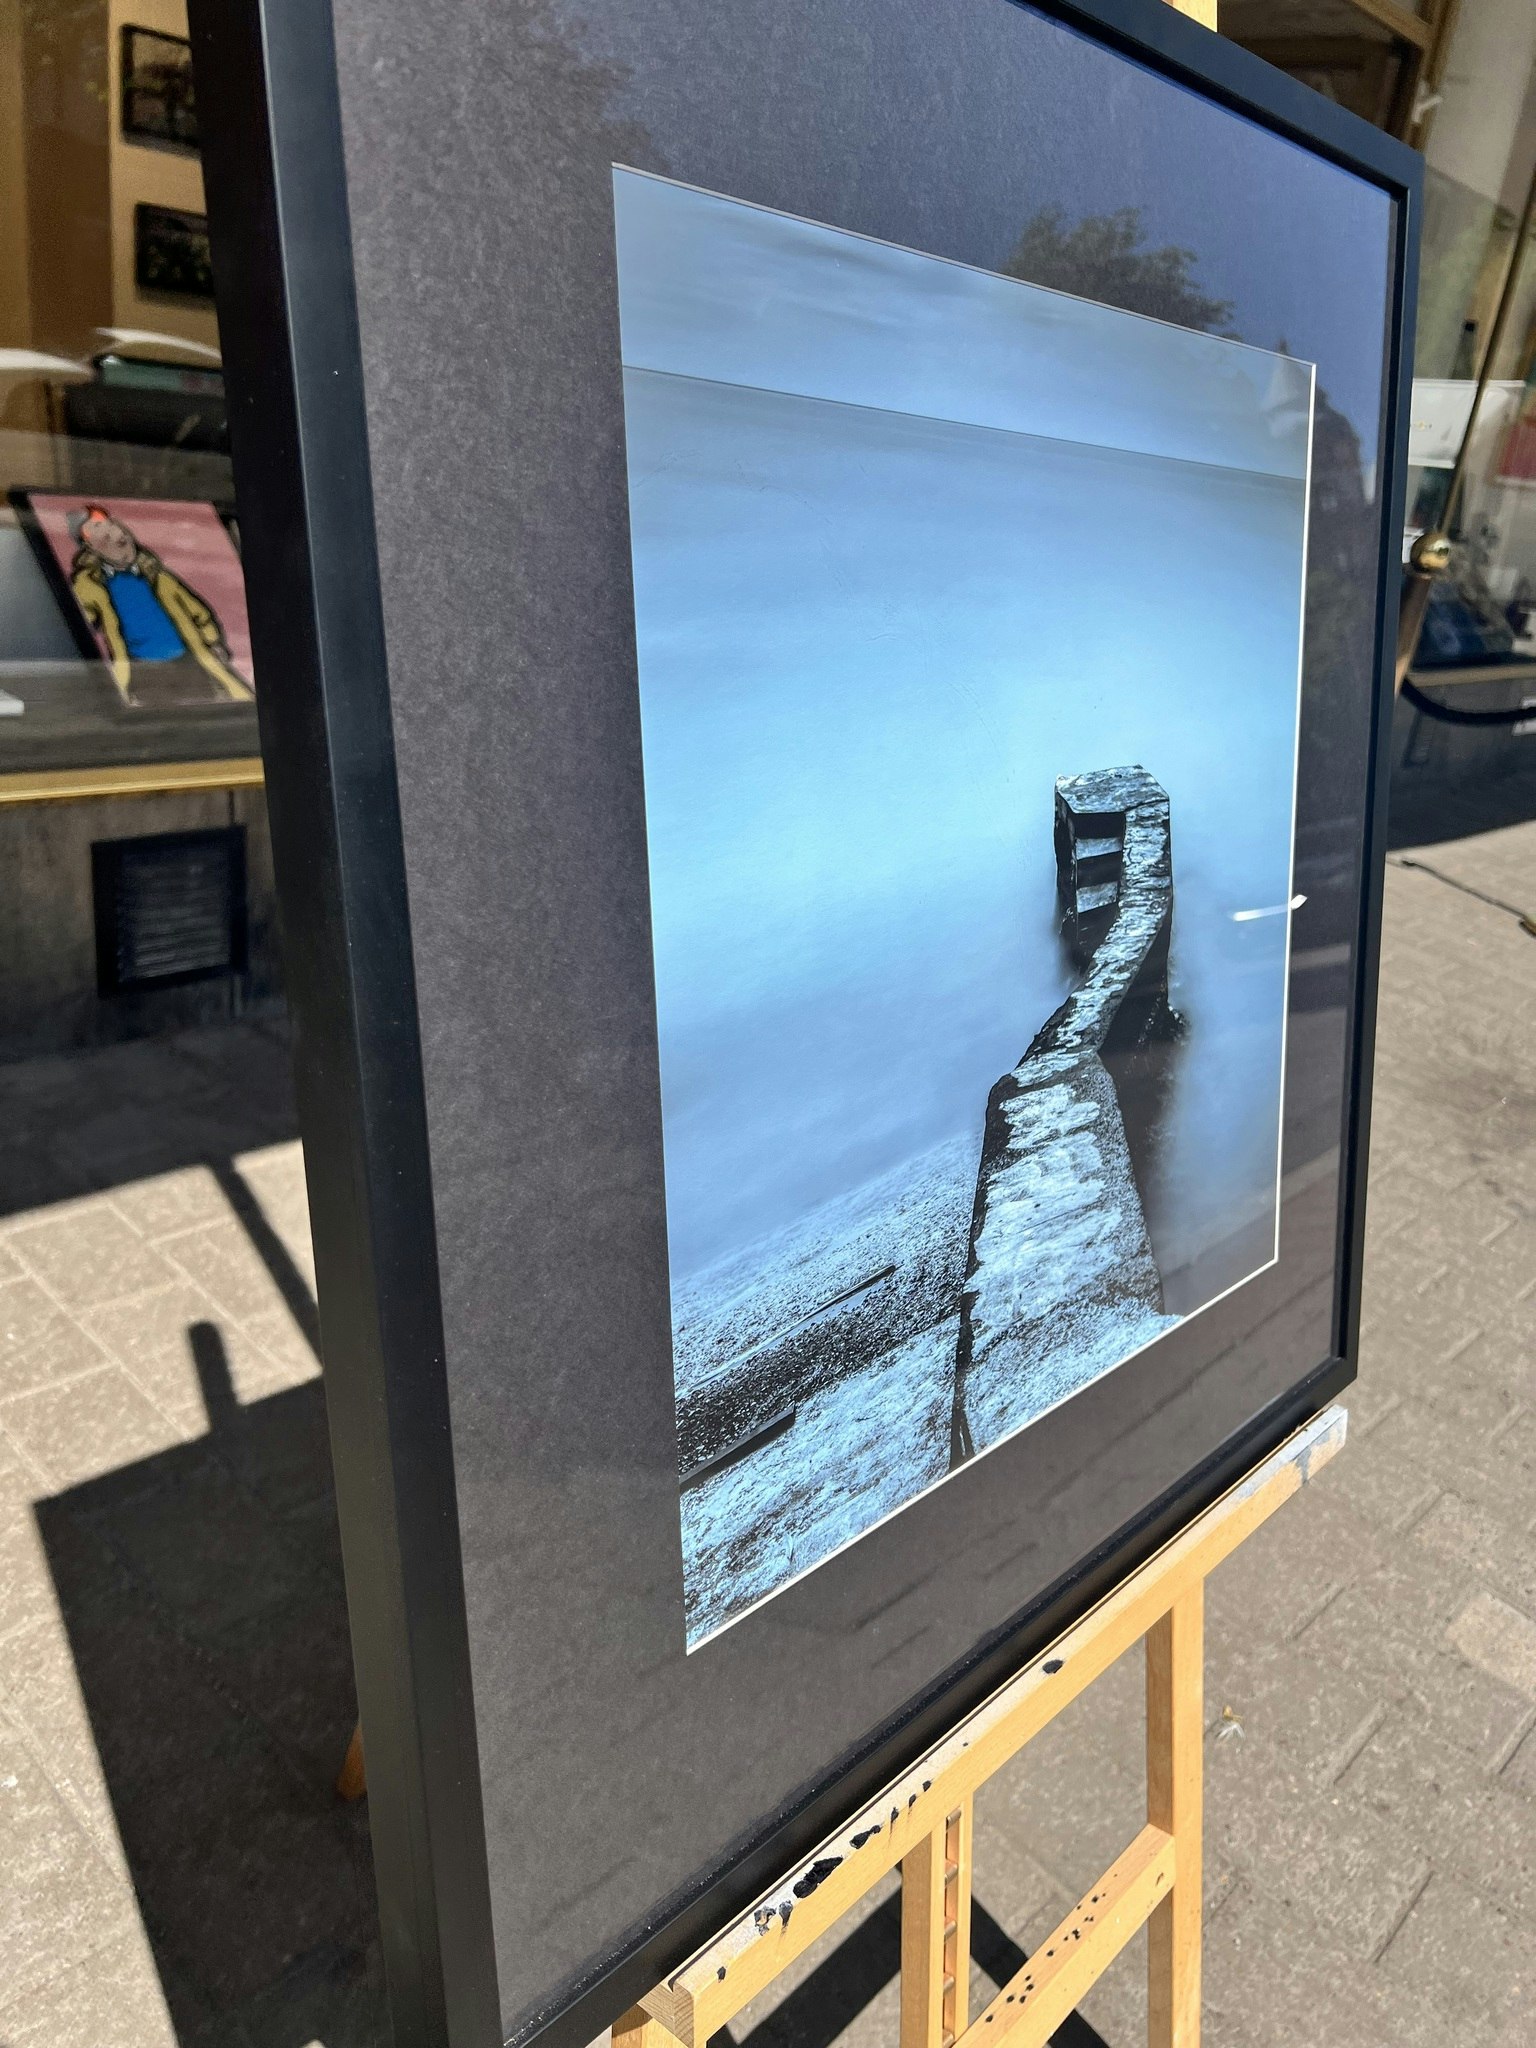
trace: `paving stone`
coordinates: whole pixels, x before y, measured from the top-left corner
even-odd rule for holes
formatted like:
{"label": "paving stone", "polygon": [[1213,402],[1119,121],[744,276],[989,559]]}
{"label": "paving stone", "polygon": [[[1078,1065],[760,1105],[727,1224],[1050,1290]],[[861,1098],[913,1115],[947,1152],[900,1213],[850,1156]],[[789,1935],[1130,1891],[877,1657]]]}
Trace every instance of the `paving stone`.
{"label": "paving stone", "polygon": [[1499,1781],[1536,1804],[1536,1722],[1531,1729],[1526,1733],[1503,1768]]}
{"label": "paving stone", "polygon": [[1502,1758],[1521,1729],[1529,1704],[1524,1695],[1467,1662],[1445,1640],[1445,1630],[1476,1589],[1471,1574],[1427,1553],[1412,1573],[1384,1567],[1348,1585],[1297,1640],[1314,1657],[1319,1677],[1336,1674],[1376,1675],[1395,1691],[1419,1700],[1450,1738],[1491,1765]]}
{"label": "paving stone", "polygon": [[328,1942],[292,1960],[275,1980],[244,2003],[242,2023],[252,2042],[322,2043],[324,2048],[378,2048],[390,2038],[381,1958],[375,1948],[347,1948]]}
{"label": "paving stone", "polygon": [[119,1367],[109,1365],[59,1386],[43,1388],[0,1403],[0,1428],[12,1436],[25,1454],[61,1488],[148,1456],[178,1440],[179,1431]]}
{"label": "paving stone", "polygon": [[[0,2038],[11,2048],[199,2048],[209,2037],[202,2027],[189,2031],[186,2011],[167,1999],[146,1936],[136,1928],[17,2001],[0,1996]],[[233,2040],[232,2048],[245,2048],[243,2036]]]}
{"label": "paving stone", "polygon": [[136,1295],[173,1277],[155,1253],[105,1199],[78,1205],[11,1230],[6,1244],[63,1305],[77,1310]]}
{"label": "paving stone", "polygon": [[36,1757],[41,1760],[60,1799],[85,1829],[107,1866],[123,1869],[111,1800],[75,1665],[68,1629],[54,1611],[7,1637],[0,1665],[0,1699]]}
{"label": "paving stone", "polygon": [[[210,1345],[228,1372],[234,1400],[253,1401],[287,1382],[288,1376],[269,1350],[195,1285],[179,1278],[129,1302],[85,1313],[81,1321],[92,1337],[127,1368],[135,1382],[165,1411],[206,1424],[207,1406],[203,1381],[198,1368],[198,1344]],[[210,1351],[202,1352],[206,1369]]]}
{"label": "paving stone", "polygon": [[1341,1398],[1349,1414],[1349,1441],[1357,1446],[1401,1405],[1402,1396],[1382,1374],[1362,1364],[1361,1376],[1349,1387]]}
{"label": "paving stone", "polygon": [[1456,2014],[1461,2039],[1528,2044],[1536,2035],[1536,1944],[1530,1929],[1515,1926],[1492,1899],[1466,1882],[1437,1872],[1428,1882],[1382,1960],[1387,1980],[1412,1998],[1432,1999],[1445,2011]]}
{"label": "paving stone", "polygon": [[1277,1514],[1216,1571],[1207,1587],[1207,1616],[1212,1639],[1230,1632],[1239,1641],[1249,1639],[1255,1615],[1264,1614],[1266,1635],[1279,1640],[1301,1632],[1350,1579],[1385,1564],[1389,1543],[1381,1528],[1357,1512],[1349,1498],[1347,1463],[1354,1451],[1352,1444],[1292,1508]]}
{"label": "paving stone", "polygon": [[1495,1486],[1499,1495],[1511,1494],[1529,1501],[1536,1500],[1532,1485],[1536,1477],[1536,1409],[1528,1409],[1513,1418],[1499,1434],[1493,1447],[1503,1469]]}
{"label": "paving stone", "polygon": [[1481,1590],[1449,1624],[1448,1639],[1462,1657],[1508,1685],[1536,1700],[1536,1621],[1488,1592]]}
{"label": "paving stone", "polygon": [[113,1186],[110,1206],[143,1237],[151,1241],[208,1222],[225,1220],[229,1205],[210,1166],[200,1163],[169,1172],[128,1180]]}
{"label": "paving stone", "polygon": [[302,1148],[296,1140],[239,1156],[233,1166],[259,1202],[268,1219],[295,1256],[309,1256],[310,1222]]}
{"label": "paving stone", "polygon": [[1442,2048],[1456,2039],[1455,2015],[1432,1996],[1395,1999],[1376,1965],[1366,1964],[1334,1943],[1325,1917],[1309,1911],[1303,1897],[1278,1898],[1243,1882],[1206,1931],[1204,2048]]}
{"label": "paving stone", "polygon": [[0,1485],[0,1594],[4,1594],[0,1611],[0,1645],[6,1644],[14,1634],[52,1616],[55,1611],[55,1591],[27,1492]]}
{"label": "paving stone", "polygon": [[195,1157],[206,1149],[211,1133],[204,1119],[208,1105],[181,1099],[160,1104],[151,1116],[146,1102],[127,1100],[72,1106],[56,1125],[54,1143],[59,1165],[71,1172],[80,1185],[111,1194],[123,1185],[155,1178],[169,1149],[180,1157]]}
{"label": "paving stone", "polygon": [[78,1376],[105,1363],[105,1354],[73,1318],[61,1311],[35,1281],[26,1276],[0,1286],[0,1393],[6,1398]]}
{"label": "paving stone", "polygon": [[1396,1366],[1395,1381],[1403,1395],[1415,1399],[1474,1436],[1487,1436],[1510,1420],[1513,1411],[1536,1398],[1536,1379],[1530,1363],[1531,1338],[1510,1328],[1508,1317],[1491,1328],[1471,1330],[1462,1342],[1441,1352],[1428,1348],[1418,1353],[1407,1351]]}
{"label": "paving stone", "polygon": [[241,1484],[276,1516],[284,1518],[315,1505],[321,1512],[318,1528],[328,1552],[337,1552],[327,1416],[321,1386],[312,1384],[282,1391],[233,1409],[209,1432],[208,1447]]}
{"label": "paving stone", "polygon": [[344,1596],[338,1579],[331,1598],[292,1599],[280,1608],[221,1629],[214,1640],[200,1646],[209,1680],[230,1696],[238,1699],[292,1763],[296,1775],[319,1787],[333,1783],[358,1716]]}
{"label": "paving stone", "polygon": [[1415,1527],[1412,1540],[1468,1567],[1493,1583],[1510,1590],[1516,1599],[1536,1609],[1536,1542],[1526,1537],[1518,1526],[1490,1508],[1446,1492]]}
{"label": "paving stone", "polygon": [[1376,1527],[1379,1533],[1390,1537],[1418,1520],[1440,1494],[1443,1484],[1400,1454],[1386,1423],[1363,1441],[1349,1447],[1350,1467],[1344,1486],[1351,1509]]}
{"label": "paving stone", "polygon": [[1302,1642],[1238,1642],[1223,1634],[1215,1637],[1208,1648],[1206,1690],[1207,1728],[1213,1744],[1211,1770],[1221,1770],[1226,1750],[1237,1747],[1275,1748],[1311,1777],[1318,1791],[1329,1788],[1405,1689],[1399,1680],[1381,1674],[1322,1670]]}
{"label": "paving stone", "polygon": [[192,1635],[209,1641],[257,1616],[269,1616],[295,1600],[307,1580],[307,1566],[274,1518],[255,1505],[222,1460],[200,1443],[155,1461],[155,1474],[144,1483],[98,1490],[80,1509],[89,1526],[105,1539],[156,1604]]}
{"label": "paving stone", "polygon": [[[1523,1417],[1517,1412],[1492,1429],[1473,1427],[1465,1415],[1460,1417],[1411,1398],[1402,1398],[1381,1418],[1376,1431],[1395,1456],[1415,1468],[1425,1485],[1443,1491],[1495,1500],[1520,1498],[1523,1482],[1520,1454],[1527,1440],[1518,1433]],[[1536,1455],[1535,1431],[1530,1438],[1531,1454]]]}
{"label": "paving stone", "polygon": [[284,1297],[275,1279],[242,1225],[230,1217],[203,1225],[164,1241],[159,1249],[226,1314],[240,1321],[284,1308]]}
{"label": "paving stone", "polygon": [[[1137,1729],[1125,1729],[1112,1747],[1079,1738],[1068,1711],[992,1781],[988,1806],[997,1826],[1014,1829],[1029,1855],[1060,1888],[1059,1910],[1044,1914],[1047,1929],[1091,1886],[1145,1823],[1145,1773]],[[1063,1799],[1062,1786],[1081,1783],[1086,1775],[1095,1787],[1092,1800]],[[1028,1924],[1031,1932],[1041,1931],[1037,1920]]]}
{"label": "paving stone", "polygon": [[1012,1810],[994,1782],[982,1789],[975,1803],[974,1852],[977,1896],[985,1901],[994,1919],[1017,1940],[1044,1915],[1053,1926],[1074,1901],[1063,1884],[1030,1853]]}
{"label": "paving stone", "polygon": [[4,1373],[0,1386],[6,1393],[16,1391],[10,1376],[13,1362],[21,1358],[52,1329],[67,1320],[52,1297],[30,1275],[6,1280],[0,1287],[0,1367]]}
{"label": "paving stone", "polygon": [[1341,1779],[1340,1789],[1347,1797],[1369,1809],[1439,1869],[1451,1871],[1498,1894],[1502,1905],[1536,1933],[1536,1804],[1507,1771],[1500,1776],[1487,1771],[1442,1737],[1412,1703],[1392,1709]]}
{"label": "paving stone", "polygon": [[1423,1878],[1424,1856],[1364,1806],[1343,1793],[1320,1788],[1311,1774],[1297,1769],[1279,1748],[1235,1742],[1206,1750],[1210,1760],[1206,1807],[1208,1854],[1280,1899],[1305,1895],[1312,1913],[1331,1928],[1334,1945],[1363,1963],[1373,1959]]}
{"label": "paving stone", "polygon": [[0,1644],[42,1620],[55,1621],[65,1585],[94,1584],[110,1599],[117,1592],[120,1575],[110,1551],[65,1510],[37,1502],[38,1481],[17,1464],[0,1472]]}
{"label": "paving stone", "polygon": [[100,1858],[84,1830],[72,1818],[27,1747],[16,1735],[0,1728],[0,1867],[6,1874],[0,1889],[0,1957],[4,1957],[3,1993],[13,2006],[31,1997],[77,1962],[133,1930],[136,1923],[132,1898]]}
{"label": "paving stone", "polygon": [[279,1386],[300,1384],[319,1377],[320,1361],[308,1336],[295,1320],[288,1308],[284,1307],[248,1318],[244,1326],[248,1334],[273,1362],[277,1375],[274,1384]]}

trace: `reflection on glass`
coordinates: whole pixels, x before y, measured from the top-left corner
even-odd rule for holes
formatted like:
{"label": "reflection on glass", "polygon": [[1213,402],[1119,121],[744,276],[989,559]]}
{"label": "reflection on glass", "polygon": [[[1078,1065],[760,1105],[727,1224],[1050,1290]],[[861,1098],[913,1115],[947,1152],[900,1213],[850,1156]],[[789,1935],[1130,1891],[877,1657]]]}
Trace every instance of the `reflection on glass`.
{"label": "reflection on glass", "polygon": [[[1536,678],[1536,266],[1529,237],[1516,249],[1514,222],[1492,205],[1474,210],[1462,193],[1455,208],[1441,204],[1439,219],[1477,218],[1487,230],[1475,276],[1462,302],[1469,310],[1453,343],[1457,245],[1433,253],[1445,258],[1420,312],[1431,363],[1450,354],[1453,374],[1415,379],[1409,491],[1411,533],[1447,527],[1454,543],[1451,570],[1430,589],[1412,669],[1416,677],[1453,676],[1477,682]],[[1452,499],[1458,457],[1465,471],[1460,489]],[[1486,380],[1474,411],[1478,377],[1486,369]],[[1461,257],[1462,272],[1472,275],[1471,257]]]}
{"label": "reflection on glass", "polygon": [[131,6],[127,0],[42,0],[11,12],[0,41],[0,672],[0,775],[255,755],[257,739],[217,327],[212,300],[196,112],[184,13],[178,0]]}
{"label": "reflection on glass", "polygon": [[1429,120],[1423,238],[1410,449],[1407,544],[1423,532],[1448,533],[1452,544],[1450,571],[1413,593],[1424,608],[1411,666],[1414,677],[1475,685],[1456,707],[1490,714],[1519,709],[1519,698],[1500,686],[1536,679],[1536,461],[1533,457],[1533,351],[1536,347],[1536,267],[1523,229],[1536,154],[1536,15],[1525,0],[1471,0],[1460,12]]}

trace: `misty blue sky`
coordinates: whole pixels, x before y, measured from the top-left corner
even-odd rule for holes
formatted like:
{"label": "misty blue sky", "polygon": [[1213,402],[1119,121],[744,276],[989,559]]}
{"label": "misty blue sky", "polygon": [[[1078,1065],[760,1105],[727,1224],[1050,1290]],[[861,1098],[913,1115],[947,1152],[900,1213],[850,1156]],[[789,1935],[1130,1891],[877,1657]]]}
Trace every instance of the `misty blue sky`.
{"label": "misty blue sky", "polygon": [[1180,1135],[1180,1252],[1191,1255],[1274,1190],[1285,918],[1233,922],[1233,911],[1279,906],[1288,895],[1308,372],[1296,363],[618,172],[620,295],[671,1252],[676,1280],[955,1134],[979,1129],[987,1090],[1016,1059],[1068,985],[1055,931],[1052,801],[1055,776],[1138,760],[1164,783],[1172,802],[1177,901],[1174,970],[1208,1109]]}
{"label": "misty blue sky", "polygon": [[723,9],[712,0],[652,0],[642,9],[611,0],[550,0],[560,31],[606,71],[612,116],[639,123],[655,153],[654,167],[693,184],[994,269],[1005,264],[1025,225],[1044,207],[1059,206],[1067,224],[1132,206],[1140,212],[1146,244],[1189,247],[1199,288],[1232,303],[1234,329],[1244,340],[1318,363],[1320,388],[1360,434],[1368,477],[1376,460],[1385,347],[1391,202],[1382,189],[1015,0],[969,0],[965,7],[892,8],[886,0],[757,0]]}
{"label": "misty blue sky", "polygon": [[1305,477],[1312,366],[1043,290],[1026,290],[997,275],[616,168],[614,189],[620,259],[623,354],[626,367],[690,376],[1290,477]]}

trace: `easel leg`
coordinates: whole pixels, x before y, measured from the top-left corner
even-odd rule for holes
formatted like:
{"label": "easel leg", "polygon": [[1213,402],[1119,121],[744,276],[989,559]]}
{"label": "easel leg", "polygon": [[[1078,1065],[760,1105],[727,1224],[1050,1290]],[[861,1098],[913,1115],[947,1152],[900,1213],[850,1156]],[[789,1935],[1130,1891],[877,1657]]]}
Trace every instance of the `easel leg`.
{"label": "easel leg", "polygon": [[972,1800],[967,1797],[953,1813],[902,1860],[902,1932],[900,2048],[949,2048],[967,2026],[971,1904]]}
{"label": "easel leg", "polygon": [[1159,1902],[1148,1923],[1149,2007],[1149,2048],[1199,2048],[1202,1915],[1203,1583],[1197,1581],[1147,1634],[1146,1645],[1148,1821],[1175,1837],[1175,1879],[1171,1895]]}
{"label": "easel leg", "polygon": [[613,2048],[678,2048],[675,2038],[640,2005],[631,2008],[615,2022],[612,2031]]}

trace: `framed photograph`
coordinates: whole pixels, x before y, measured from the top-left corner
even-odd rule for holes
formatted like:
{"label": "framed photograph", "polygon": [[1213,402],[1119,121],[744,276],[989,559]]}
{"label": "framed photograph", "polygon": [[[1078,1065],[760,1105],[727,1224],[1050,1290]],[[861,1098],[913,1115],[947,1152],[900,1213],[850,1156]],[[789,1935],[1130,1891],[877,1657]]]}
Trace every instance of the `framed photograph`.
{"label": "framed photograph", "polygon": [[207,219],[204,215],[150,203],[137,203],[134,208],[134,273],[136,288],[145,293],[209,300],[213,298],[213,281]]}
{"label": "framed photograph", "polygon": [[242,565],[227,527],[216,506],[206,501],[83,496],[47,490],[14,490],[8,493],[81,652],[106,664],[123,710],[161,712],[253,702],[254,674]]}
{"label": "framed photograph", "polygon": [[126,140],[195,152],[200,148],[190,43],[185,39],[127,24],[121,29],[121,131]]}
{"label": "framed photograph", "polygon": [[[623,168],[613,174],[689,1648],[702,1643],[1276,1262],[1313,371],[1313,364]],[[1090,620],[1139,619],[1143,655]]]}
{"label": "framed photograph", "polygon": [[[357,1667],[392,1998],[403,2043],[586,2042],[965,1710],[1345,1384],[1354,1373],[1376,956],[1420,170],[1414,154],[1155,0],[985,0],[899,13],[867,0],[723,10],[699,0],[470,11],[383,70],[379,0],[194,6],[241,524],[259,659],[285,681],[263,710]],[[430,232],[402,160],[434,163]]]}

